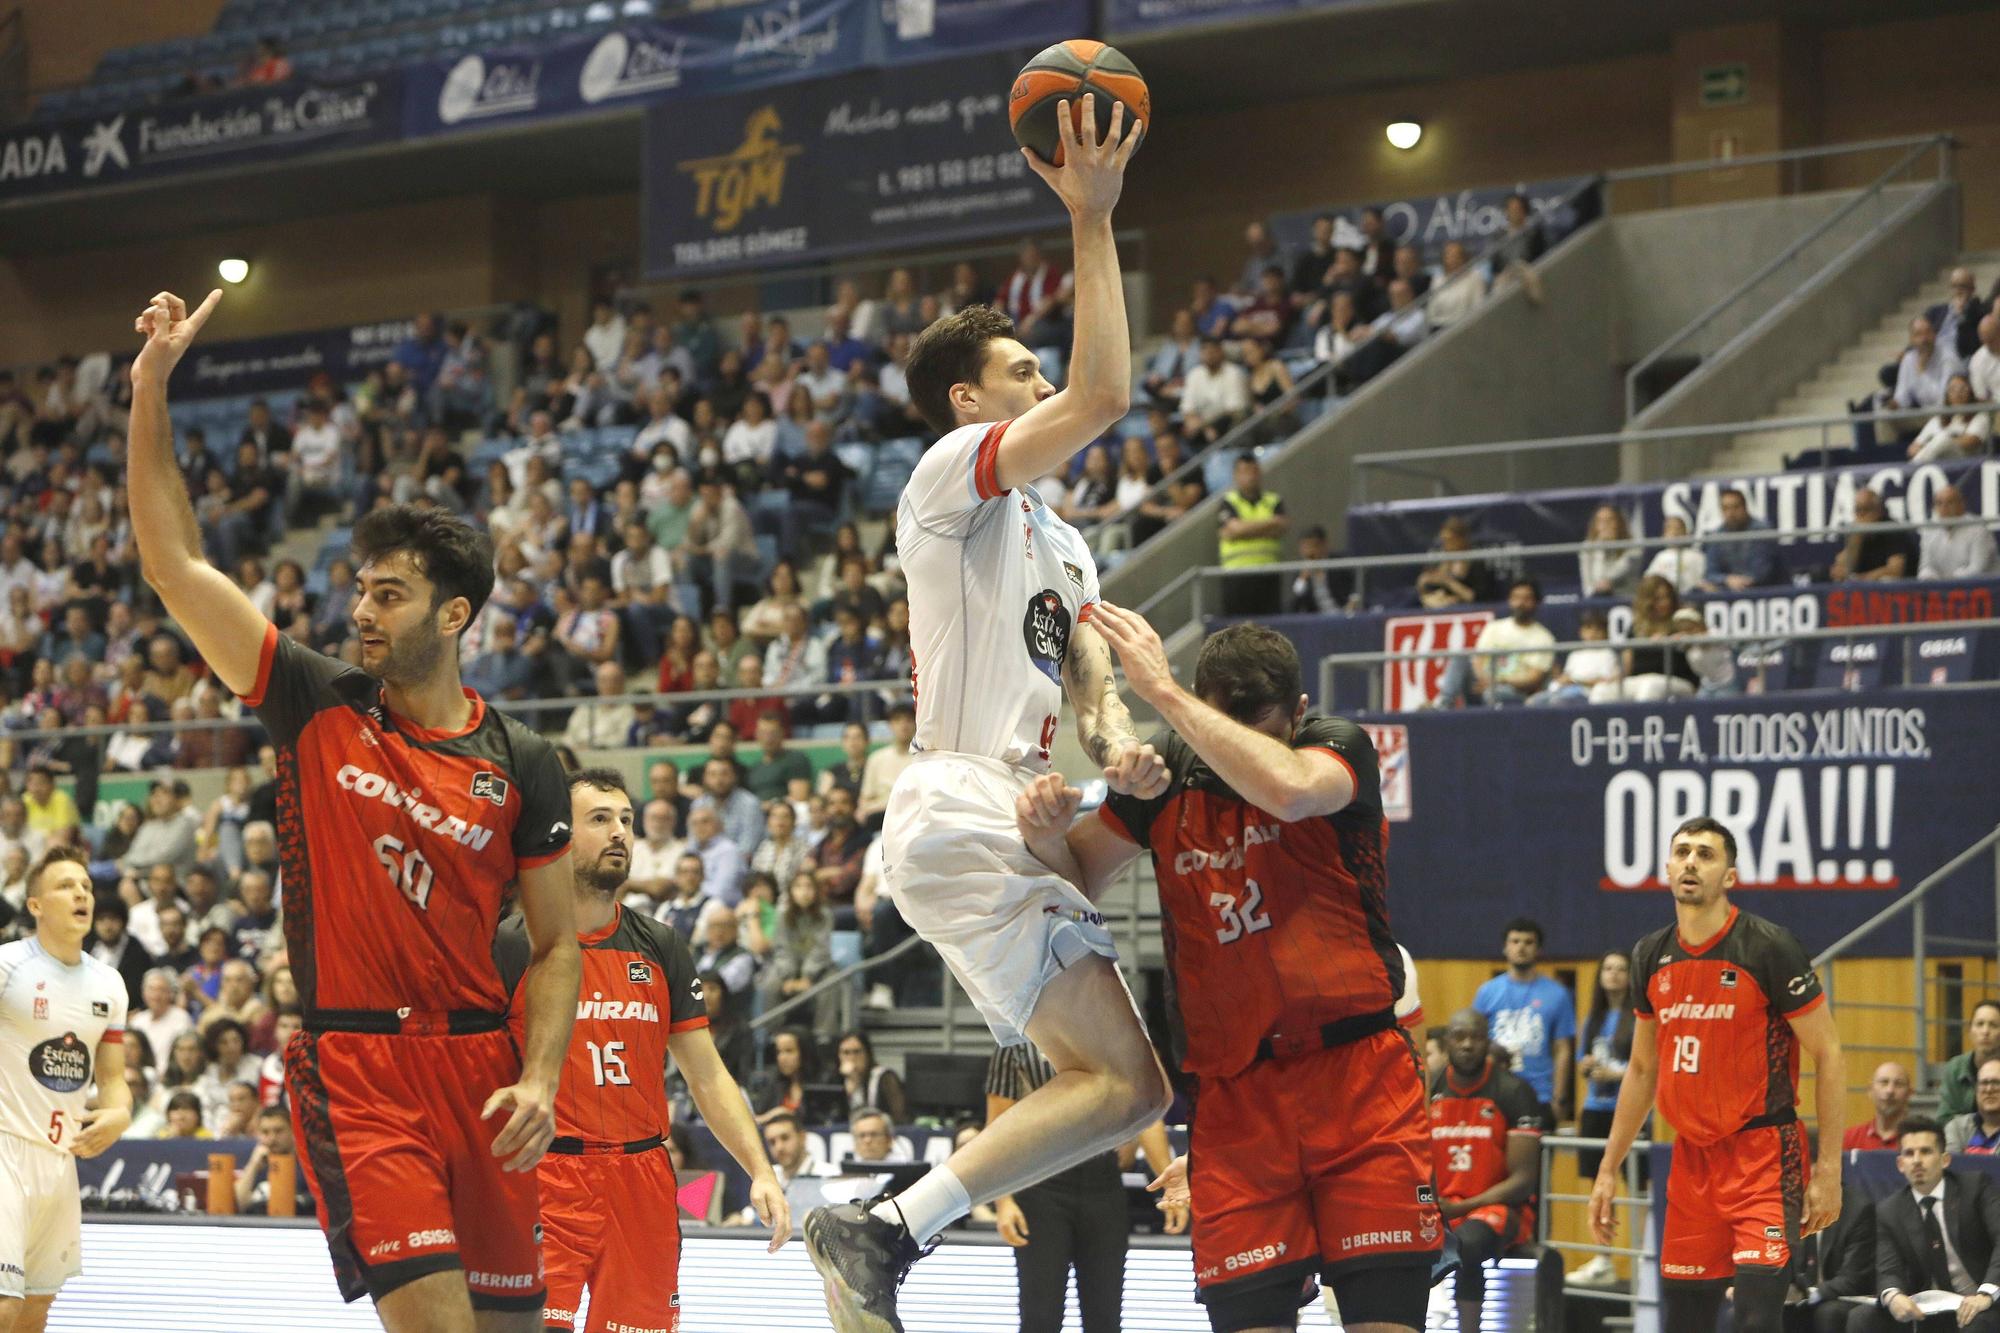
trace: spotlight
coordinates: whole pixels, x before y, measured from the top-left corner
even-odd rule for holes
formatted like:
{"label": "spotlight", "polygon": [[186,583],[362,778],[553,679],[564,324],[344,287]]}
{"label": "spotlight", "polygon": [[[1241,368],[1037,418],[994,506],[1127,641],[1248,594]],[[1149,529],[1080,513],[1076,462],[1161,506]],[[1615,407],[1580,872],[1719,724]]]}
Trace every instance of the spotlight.
{"label": "spotlight", "polygon": [[233,257],[223,259],[218,263],[217,270],[222,280],[233,285],[243,283],[249,275],[250,265],[246,259]]}
{"label": "spotlight", "polygon": [[1420,123],[1412,121],[1397,121],[1387,125],[1385,133],[1390,144],[1397,149],[1406,151],[1414,148],[1422,137],[1423,128]]}

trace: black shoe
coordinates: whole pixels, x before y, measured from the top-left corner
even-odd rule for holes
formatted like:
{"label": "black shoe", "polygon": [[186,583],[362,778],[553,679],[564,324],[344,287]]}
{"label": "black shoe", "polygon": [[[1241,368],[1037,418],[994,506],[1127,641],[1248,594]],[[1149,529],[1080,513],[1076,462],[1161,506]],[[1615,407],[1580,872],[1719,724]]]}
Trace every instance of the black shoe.
{"label": "black shoe", "polygon": [[817,1207],[806,1218],[803,1229],[807,1251],[824,1282],[830,1315],[837,1333],[905,1333],[896,1312],[896,1294],[912,1265],[929,1250],[919,1247],[905,1227],[874,1216],[862,1203]]}

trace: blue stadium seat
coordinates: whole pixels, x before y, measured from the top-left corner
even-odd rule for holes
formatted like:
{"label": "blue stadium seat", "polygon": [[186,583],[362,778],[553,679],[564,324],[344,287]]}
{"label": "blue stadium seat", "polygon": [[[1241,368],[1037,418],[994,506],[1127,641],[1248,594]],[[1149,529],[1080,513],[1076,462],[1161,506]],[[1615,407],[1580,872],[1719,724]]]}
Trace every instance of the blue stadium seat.
{"label": "blue stadium seat", "polygon": [[472,29],[474,43],[483,48],[499,47],[508,44],[510,29],[506,23],[489,19],[482,19],[473,24]]}
{"label": "blue stadium seat", "polygon": [[420,23],[434,17],[428,0],[395,0],[392,6],[394,21],[398,23]]}
{"label": "blue stadium seat", "polygon": [[363,0],[358,9],[359,22],[365,26],[363,30],[372,34],[380,33],[399,21],[394,6],[387,0]]}
{"label": "blue stadium seat", "polygon": [[536,12],[529,12],[515,16],[510,23],[511,34],[515,40],[528,41],[539,40],[547,29],[546,15]]}
{"label": "blue stadium seat", "polygon": [[71,114],[78,100],[74,91],[69,89],[55,89],[41,95],[37,102],[35,112],[36,118],[46,121],[59,120]]}
{"label": "blue stadium seat", "polygon": [[401,33],[396,39],[397,56],[399,63],[408,63],[423,58],[436,48],[437,40],[435,32],[431,30],[423,30]]}
{"label": "blue stadium seat", "polygon": [[375,37],[365,42],[364,60],[367,65],[373,67],[389,67],[399,62],[397,41],[390,37]]}

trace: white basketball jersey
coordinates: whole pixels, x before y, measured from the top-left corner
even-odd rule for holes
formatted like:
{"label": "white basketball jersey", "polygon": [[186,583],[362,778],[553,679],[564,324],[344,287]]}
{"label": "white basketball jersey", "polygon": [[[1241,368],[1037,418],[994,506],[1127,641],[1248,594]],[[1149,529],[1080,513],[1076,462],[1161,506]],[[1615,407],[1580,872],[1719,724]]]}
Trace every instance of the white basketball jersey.
{"label": "white basketball jersey", "polygon": [[126,986],[118,971],[85,953],[78,965],[65,964],[51,955],[32,937],[0,945],[0,1132],[67,1152],[77,1137],[95,1075],[95,1055],[101,1041],[122,1041],[128,1005]]}
{"label": "white basketball jersey", "polygon": [[1062,710],[1062,669],[1079,614],[1099,600],[1098,577],[1087,545],[1079,532],[1051,512],[1031,486],[1002,491],[997,478],[997,449],[1010,422],[961,426],[941,438],[921,457],[899,501],[896,548],[908,585],[917,721],[914,749],[975,754],[1045,772]]}

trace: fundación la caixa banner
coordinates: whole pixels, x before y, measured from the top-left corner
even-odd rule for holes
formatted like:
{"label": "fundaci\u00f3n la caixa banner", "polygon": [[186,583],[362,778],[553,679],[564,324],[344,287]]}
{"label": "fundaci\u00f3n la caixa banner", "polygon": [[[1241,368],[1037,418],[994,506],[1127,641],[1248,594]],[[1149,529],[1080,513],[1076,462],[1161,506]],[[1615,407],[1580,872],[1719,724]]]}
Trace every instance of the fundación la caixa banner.
{"label": "fundaci\u00f3n la caixa banner", "polygon": [[[1817,953],[1933,872],[2000,822],[2000,750],[1992,744],[1995,690],[1915,688],[1844,698],[1834,693],[1687,703],[1362,716],[1382,758],[1390,837],[1391,908],[1397,935],[1419,956],[1478,956],[1497,951],[1507,919],[1524,911],[1541,919],[1553,954],[1584,956],[1631,944],[1672,920],[1671,898],[1661,881],[1670,833],[1685,818],[1707,814],[1729,825],[1740,843],[1738,905],[1781,922]],[[1929,933],[1987,939],[1994,928],[1993,861],[1985,856],[1961,871],[1930,900]],[[1861,952],[1907,953],[1911,939],[1907,924],[1876,936]]]}
{"label": "fundaci\u00f3n la caixa banner", "polygon": [[930,249],[973,237],[1017,235],[1060,224],[1065,215],[1055,195],[1029,170],[1008,128],[1006,99],[1018,62],[1003,55],[865,73],[705,101],[696,116],[686,107],[662,104],[648,111],[642,179],[646,271],[653,279],[694,279],[752,268],[780,268],[865,251]]}

